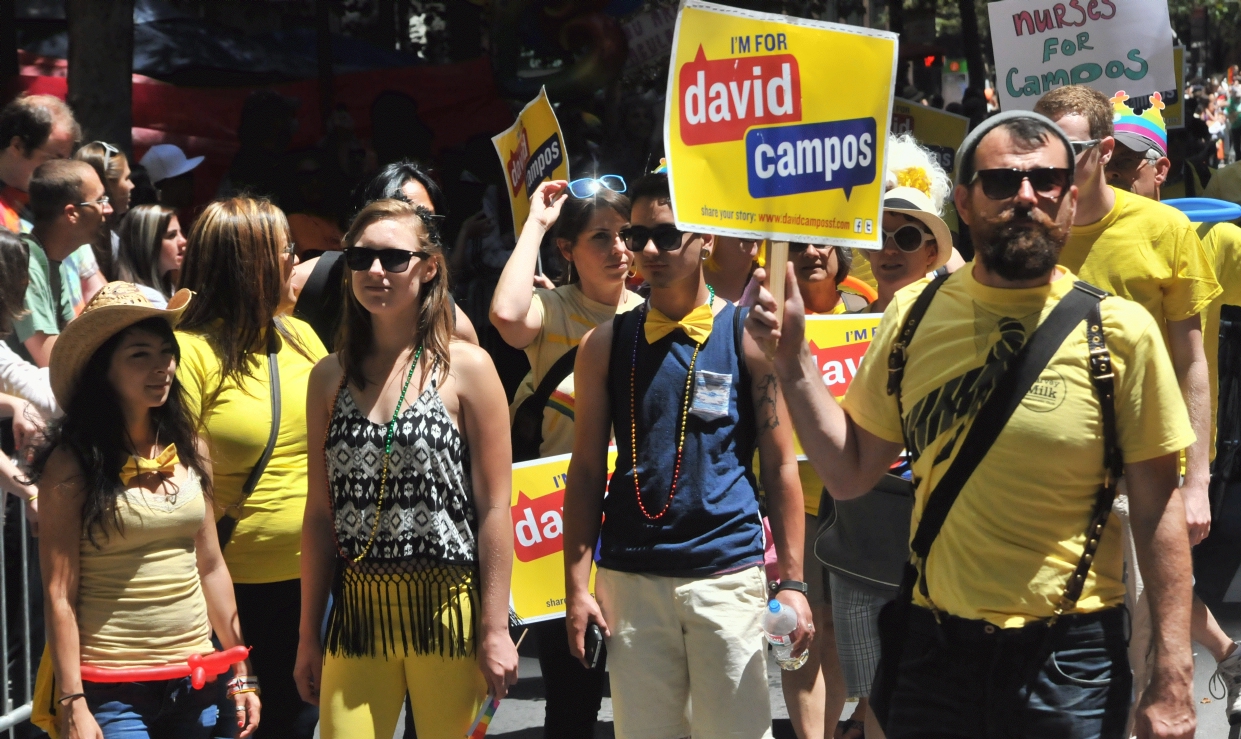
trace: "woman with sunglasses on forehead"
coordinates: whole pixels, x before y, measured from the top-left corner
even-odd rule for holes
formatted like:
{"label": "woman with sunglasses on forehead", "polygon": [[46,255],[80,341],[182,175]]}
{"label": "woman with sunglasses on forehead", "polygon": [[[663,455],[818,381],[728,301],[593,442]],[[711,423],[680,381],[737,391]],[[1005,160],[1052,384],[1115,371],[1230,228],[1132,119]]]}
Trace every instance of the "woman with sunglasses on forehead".
{"label": "woman with sunglasses on forehead", "polygon": [[74,158],[87,162],[95,169],[104,185],[112,212],[98,238],[90,246],[102,273],[108,281],[120,278],[115,265],[119,249],[119,227],[130,206],[130,196],[135,186],[131,178],[131,171],[127,156],[117,147],[104,141],[96,141],[84,145],[74,154]]}
{"label": "woman with sunglasses on forehead", "polygon": [[257,739],[309,739],[313,734],[318,711],[300,699],[292,674],[297,652],[297,627],[301,602],[300,568],[301,528],[307,493],[306,391],[311,369],[327,352],[308,323],[277,313],[292,269],[291,242],[284,213],[265,199],[237,198],[211,203],[196,220],[182,261],[181,286],[196,292],[176,331],[182,354],[178,377],[185,387],[187,403],[207,441],[214,470],[214,515],[224,556],[232,575],[241,626],[253,646],[254,673],[262,683],[265,722],[256,734]]}
{"label": "woman with sunglasses on forehead", "polygon": [[[407,690],[419,739],[460,739],[489,694],[502,699],[516,679],[518,657],[508,630],[509,583],[512,565],[511,470],[504,388],[489,357],[482,349],[451,337],[452,303],[444,251],[427,210],[391,198],[370,204],[357,216],[345,237],[348,294],[339,351],[318,363],[311,375],[307,398],[307,436],[316,452],[310,456],[310,487],[302,533],[303,607],[295,678],[303,698],[320,706],[323,739],[392,737]],[[325,611],[329,614],[325,640],[321,634]]]}
{"label": "woman with sunglasses on forehead", "polygon": [[[629,221],[630,202],[623,192],[628,187],[620,176],[609,175],[596,179],[541,183],[532,197],[530,214],[494,293],[490,320],[508,344],[526,352],[532,368],[517,390],[509,414],[520,425],[518,416],[532,413],[537,427],[541,418],[541,438],[535,458],[572,452],[574,424],[574,382],[571,352],[590,329],[642,304],[642,299],[625,285],[632,268],[632,255],[619,234]],[[564,619],[557,619],[535,625],[540,663],[546,687],[545,736],[569,739],[592,737],[602,697],[606,656],[589,670],[570,655]],[[553,289],[533,288],[540,244],[548,231],[552,231],[558,250],[568,265],[568,282]],[[555,383],[543,408],[528,407],[532,395],[546,383]],[[517,448],[515,461],[525,456]]]}

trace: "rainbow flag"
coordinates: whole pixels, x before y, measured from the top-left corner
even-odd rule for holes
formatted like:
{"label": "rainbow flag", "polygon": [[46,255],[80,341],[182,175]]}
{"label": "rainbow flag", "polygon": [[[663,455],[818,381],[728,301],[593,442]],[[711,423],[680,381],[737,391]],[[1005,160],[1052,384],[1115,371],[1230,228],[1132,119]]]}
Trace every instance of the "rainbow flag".
{"label": "rainbow flag", "polygon": [[489,693],[485,701],[465,735],[465,739],[483,739],[486,735],[490,722],[494,716],[500,702],[499,700]]}

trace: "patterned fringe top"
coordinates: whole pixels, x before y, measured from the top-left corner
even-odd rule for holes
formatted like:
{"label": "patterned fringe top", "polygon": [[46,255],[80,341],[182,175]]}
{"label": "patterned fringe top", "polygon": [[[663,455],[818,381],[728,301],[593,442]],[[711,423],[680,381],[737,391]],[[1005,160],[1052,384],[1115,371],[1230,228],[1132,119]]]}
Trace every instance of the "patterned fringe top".
{"label": "patterned fringe top", "polygon": [[[449,416],[433,381],[397,418],[382,505],[377,518],[387,425],[370,421],[358,408],[348,387],[343,385],[336,398],[324,448],[339,553],[326,644],[329,653],[356,656],[388,655],[389,650],[457,657],[475,653],[473,615],[479,613],[477,528],[467,444]],[[360,563],[352,561],[366,552]]]}

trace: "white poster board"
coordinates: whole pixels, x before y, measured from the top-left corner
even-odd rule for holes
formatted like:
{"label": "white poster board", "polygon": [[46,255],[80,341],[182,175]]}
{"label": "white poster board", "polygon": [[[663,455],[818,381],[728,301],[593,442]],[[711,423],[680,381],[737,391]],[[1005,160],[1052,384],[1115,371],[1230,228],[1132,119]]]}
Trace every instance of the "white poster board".
{"label": "white poster board", "polygon": [[1040,97],[1052,89],[1071,84],[1086,84],[1110,97],[1120,89],[1135,97],[1175,88],[1173,42],[1167,0],[1071,0],[1045,5],[1023,0],[1004,0],[988,4],[991,34],[996,61],[997,86],[1002,110],[1032,110]]}

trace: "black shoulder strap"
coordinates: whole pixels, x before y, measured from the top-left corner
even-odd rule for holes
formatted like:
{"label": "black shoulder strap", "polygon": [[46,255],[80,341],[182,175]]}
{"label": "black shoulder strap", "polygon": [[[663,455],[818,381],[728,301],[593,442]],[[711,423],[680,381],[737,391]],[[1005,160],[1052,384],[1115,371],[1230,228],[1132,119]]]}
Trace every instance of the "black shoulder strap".
{"label": "black shoulder strap", "polygon": [[1016,355],[977,414],[954,460],[931,494],[923,511],[911,548],[920,560],[924,561],[961,490],[998,436],[1021,401],[1071,332],[1098,307],[1099,303],[1108,293],[1079,280]]}
{"label": "black shoulder strap", "polygon": [[543,439],[542,430],[545,406],[558,385],[573,372],[574,362],[579,347],[574,346],[557,360],[549,369],[531,395],[527,397],[515,411],[511,427],[512,456],[514,462],[526,461],[539,458]]}
{"label": "black shoulder strap", "polygon": [[281,393],[278,363],[278,353],[279,341],[273,329],[268,341],[268,350],[271,417],[271,426],[268,439],[263,453],[251,471],[243,485],[241,498],[238,504],[239,508],[253,491],[262,475],[272,455],[279,434],[281,419]]}
{"label": "black shoulder strap", "polygon": [[[908,358],[907,349],[933,298],[948,277],[946,273],[935,278],[924,289],[915,301],[906,317],[899,334],[890,351],[888,360],[889,372],[887,394],[896,396],[899,409],[901,402],[900,392],[904,371]],[[903,408],[901,414],[903,418]]]}
{"label": "black shoulder strap", "polygon": [[305,321],[313,327],[325,345],[330,349],[334,341],[334,330],[339,320],[341,271],[338,267],[343,265],[343,251],[328,251],[320,255],[311,274],[307,279],[299,295],[294,308],[294,316]]}

